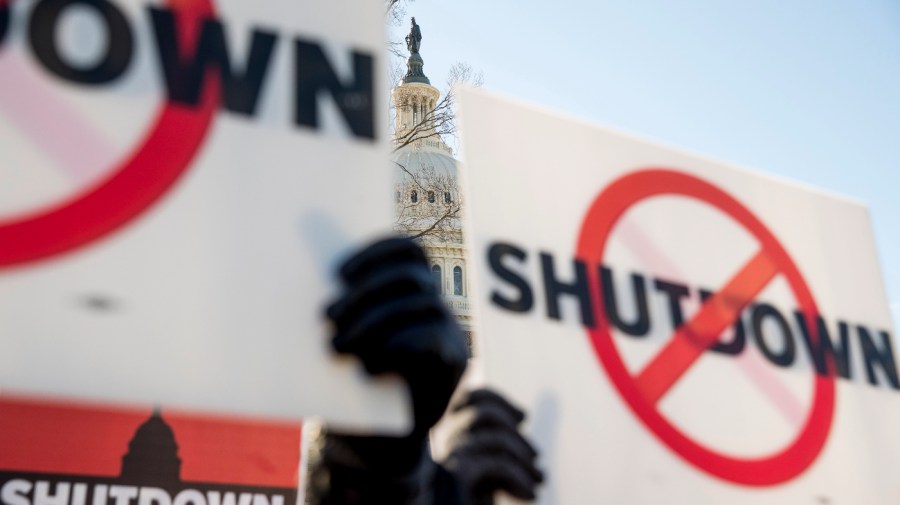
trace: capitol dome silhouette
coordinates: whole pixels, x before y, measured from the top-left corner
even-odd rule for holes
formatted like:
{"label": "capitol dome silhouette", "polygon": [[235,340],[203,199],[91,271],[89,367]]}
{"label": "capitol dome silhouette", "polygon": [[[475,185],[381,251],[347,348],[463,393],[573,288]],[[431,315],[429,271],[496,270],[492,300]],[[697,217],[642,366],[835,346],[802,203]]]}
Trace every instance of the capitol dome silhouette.
{"label": "capitol dome silhouette", "polygon": [[128,445],[128,452],[123,456],[120,479],[125,481],[165,485],[180,482],[180,472],[181,460],[178,456],[178,448],[173,430],[163,419],[159,410],[155,410],[149,419],[140,425]]}

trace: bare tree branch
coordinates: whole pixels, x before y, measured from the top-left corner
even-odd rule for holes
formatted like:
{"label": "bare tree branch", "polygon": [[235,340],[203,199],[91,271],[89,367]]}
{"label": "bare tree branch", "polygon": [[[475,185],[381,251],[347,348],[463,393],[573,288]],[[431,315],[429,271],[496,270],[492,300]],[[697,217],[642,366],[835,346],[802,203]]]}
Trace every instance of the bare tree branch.
{"label": "bare tree branch", "polygon": [[482,86],[484,81],[483,74],[481,71],[476,71],[470,64],[462,62],[453,63],[448,71],[446,85],[448,92],[452,92],[453,87],[457,84],[466,84],[478,87]]}
{"label": "bare tree branch", "polygon": [[443,173],[432,167],[421,167],[413,173],[400,163],[397,163],[404,174],[403,181],[397,189],[400,196],[396,202],[395,217],[395,228],[413,238],[422,238],[429,237],[442,242],[457,242],[461,240],[459,221],[463,204],[463,200],[454,174]]}
{"label": "bare tree branch", "polygon": [[[415,0],[385,0],[385,21],[388,26],[400,26],[406,18],[406,7],[407,3]],[[403,41],[388,39],[387,44],[388,52],[397,58],[401,58],[405,57],[405,52],[406,48]]]}
{"label": "bare tree branch", "polygon": [[[394,160],[401,173],[401,181],[397,186],[397,195],[395,228],[413,238],[435,240],[443,242],[461,242],[460,218],[463,201],[454,173],[445,173],[428,166],[420,166],[411,171],[403,162]],[[456,138],[455,103],[454,86],[463,83],[479,86],[483,83],[482,73],[474,70],[469,64],[455,63],[449,68],[443,96],[432,109],[415,115],[417,122],[398,131],[392,121],[394,149],[394,154],[422,143],[430,141],[451,141],[455,143]],[[402,41],[393,40],[388,43],[388,52],[399,60],[391,69],[391,82],[399,83],[406,70],[401,60],[406,58],[406,46]],[[385,0],[386,10],[386,22],[392,26],[398,26],[404,22],[406,14],[405,10],[408,0]],[[391,119],[396,118],[398,112],[391,103]]]}

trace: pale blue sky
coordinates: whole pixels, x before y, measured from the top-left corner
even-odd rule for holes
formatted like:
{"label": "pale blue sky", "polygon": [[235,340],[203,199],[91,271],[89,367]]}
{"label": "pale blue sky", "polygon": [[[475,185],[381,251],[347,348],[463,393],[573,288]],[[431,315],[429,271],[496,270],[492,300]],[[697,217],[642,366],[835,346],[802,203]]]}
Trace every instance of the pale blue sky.
{"label": "pale blue sky", "polygon": [[[868,203],[895,328],[900,328],[900,101],[900,4],[894,0],[862,0],[855,2],[831,0],[761,0],[750,2],[695,0],[676,2],[644,0],[527,2],[507,0],[413,0],[406,8],[422,27],[425,72],[436,86],[443,87],[446,69],[455,61],[465,61],[484,73],[486,89],[594,121],[616,126],[712,157],[789,178]],[[406,23],[394,30],[399,36],[407,30]]]}

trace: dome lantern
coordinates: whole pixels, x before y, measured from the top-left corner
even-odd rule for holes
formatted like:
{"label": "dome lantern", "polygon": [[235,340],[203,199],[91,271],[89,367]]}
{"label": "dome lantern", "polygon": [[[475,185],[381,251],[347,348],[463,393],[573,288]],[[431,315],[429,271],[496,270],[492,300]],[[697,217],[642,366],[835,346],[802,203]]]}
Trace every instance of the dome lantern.
{"label": "dome lantern", "polygon": [[419,52],[422,37],[420,27],[412,17],[410,31],[405,40],[410,53],[407,63],[407,72],[398,85],[391,91],[391,98],[396,112],[395,116],[394,135],[395,139],[404,139],[415,138],[408,144],[420,147],[426,146],[450,154],[452,150],[435,131],[435,108],[439,105],[440,91],[432,85],[422,70],[423,60]]}

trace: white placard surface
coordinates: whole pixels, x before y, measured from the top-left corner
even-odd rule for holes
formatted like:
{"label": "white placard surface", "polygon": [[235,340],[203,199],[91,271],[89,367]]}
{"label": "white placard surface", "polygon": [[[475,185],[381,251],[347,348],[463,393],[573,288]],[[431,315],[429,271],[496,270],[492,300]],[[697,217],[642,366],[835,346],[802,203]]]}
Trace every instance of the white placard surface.
{"label": "white placard surface", "polygon": [[846,199],[496,97],[475,89],[460,93],[468,213],[466,235],[473,264],[479,355],[486,380],[528,411],[525,432],[535,440],[549,478],[538,504],[776,504],[900,503],[900,385],[890,319],[866,207]]}
{"label": "white placard surface", "polygon": [[355,360],[334,358],[328,346],[330,330],[322,312],[338,291],[336,266],[359,246],[390,231],[392,182],[386,129],[381,114],[385,93],[382,6],[363,2],[199,0],[143,1],[106,0],[95,2],[0,2],[0,332],[0,393],[121,402],[290,419],[312,414],[357,426],[404,429],[408,415],[404,390],[394,381],[369,381]]}

